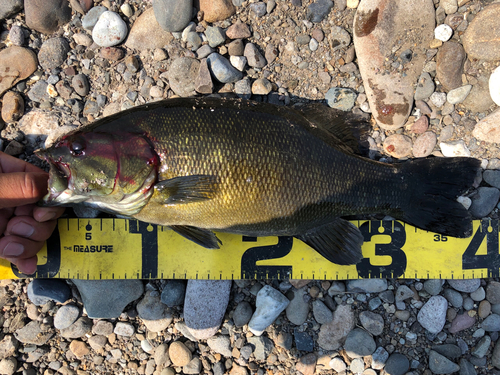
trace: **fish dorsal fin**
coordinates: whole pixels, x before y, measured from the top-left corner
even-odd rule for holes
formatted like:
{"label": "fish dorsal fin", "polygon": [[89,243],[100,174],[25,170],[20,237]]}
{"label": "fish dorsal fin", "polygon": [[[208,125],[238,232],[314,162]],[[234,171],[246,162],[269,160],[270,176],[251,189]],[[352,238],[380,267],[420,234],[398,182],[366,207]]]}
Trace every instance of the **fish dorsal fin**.
{"label": "fish dorsal fin", "polygon": [[324,141],[336,147],[341,147],[350,152],[358,154],[362,154],[366,147],[362,144],[366,141],[371,125],[360,116],[353,113],[331,108],[319,103],[312,103],[294,108],[302,114],[314,127],[311,131]]}
{"label": "fish dorsal fin", "polygon": [[158,182],[155,186],[155,190],[160,193],[162,204],[179,204],[197,202],[212,199],[219,189],[219,184],[217,176],[205,175],[192,175],[190,176],[182,176]]}
{"label": "fish dorsal fin", "polygon": [[211,230],[188,226],[173,225],[169,227],[182,236],[194,242],[199,245],[209,249],[219,249],[219,244],[223,244]]}
{"label": "fish dorsal fin", "polygon": [[325,258],[334,263],[342,265],[349,265],[358,263],[362,258],[361,246],[363,243],[363,237],[359,229],[351,223],[341,218],[338,218],[329,223],[313,229],[301,235],[295,236],[299,239],[314,249]]}

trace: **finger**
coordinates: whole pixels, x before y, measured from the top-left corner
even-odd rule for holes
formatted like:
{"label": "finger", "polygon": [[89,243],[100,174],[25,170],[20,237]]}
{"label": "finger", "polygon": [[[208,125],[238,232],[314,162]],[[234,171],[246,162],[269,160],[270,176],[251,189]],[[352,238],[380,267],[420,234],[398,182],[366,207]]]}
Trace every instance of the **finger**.
{"label": "finger", "polygon": [[29,204],[27,205],[19,206],[15,208],[13,216],[33,216],[33,211],[36,206],[34,205],[36,204]]}
{"label": "finger", "polygon": [[0,190],[0,207],[14,207],[34,203],[41,199],[47,193],[48,174],[44,172],[40,173],[24,173],[18,172],[16,173],[6,173],[0,174],[0,186],[3,186]]}
{"label": "finger", "polygon": [[6,259],[25,259],[33,257],[37,254],[44,245],[44,241],[36,241],[18,236],[8,235],[0,239],[0,257]]}
{"label": "finger", "polygon": [[21,272],[28,275],[35,273],[37,268],[37,257],[36,255],[34,256],[29,258],[23,259],[6,259],[10,262],[16,265],[20,272]]}
{"label": "finger", "polygon": [[3,234],[12,215],[13,215],[14,209],[12,208],[3,208],[5,209],[0,209],[0,235]]}
{"label": "finger", "polygon": [[33,216],[37,221],[42,222],[56,219],[58,218],[64,213],[65,209],[64,207],[35,207],[33,211]]}
{"label": "finger", "polygon": [[39,222],[32,217],[26,216],[17,217],[17,216],[12,218],[8,223],[5,231],[5,235],[8,236],[10,235],[27,238],[34,241],[44,241],[48,239],[54,230],[57,224],[57,220],[53,220],[44,222]]}
{"label": "finger", "polygon": [[39,173],[44,171],[33,165],[22,160],[4,153],[5,152],[0,152],[0,172],[6,173],[23,172],[30,172]]}

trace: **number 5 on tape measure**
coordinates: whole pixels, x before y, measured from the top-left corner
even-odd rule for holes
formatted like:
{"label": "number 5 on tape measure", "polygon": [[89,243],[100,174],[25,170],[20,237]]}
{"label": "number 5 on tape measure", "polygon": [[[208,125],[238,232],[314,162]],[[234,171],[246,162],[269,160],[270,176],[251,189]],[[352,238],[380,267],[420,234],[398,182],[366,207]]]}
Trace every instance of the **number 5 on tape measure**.
{"label": "number 5 on tape measure", "polygon": [[[207,250],[180,236],[167,228],[134,220],[118,219],[60,219],[57,229],[38,255],[39,261],[37,272],[33,277],[46,278],[116,279],[153,279],[157,278],[202,279],[276,278],[339,280],[365,278],[463,278],[498,277],[500,265],[498,220],[475,221],[473,225],[473,235],[465,239],[459,239],[421,230],[397,221],[354,221],[364,236],[363,259],[357,265],[341,266],[331,263],[300,241],[291,237],[273,237],[259,238],[219,233],[223,246],[217,250]],[[14,266],[4,261],[0,261],[0,279],[27,277]]]}

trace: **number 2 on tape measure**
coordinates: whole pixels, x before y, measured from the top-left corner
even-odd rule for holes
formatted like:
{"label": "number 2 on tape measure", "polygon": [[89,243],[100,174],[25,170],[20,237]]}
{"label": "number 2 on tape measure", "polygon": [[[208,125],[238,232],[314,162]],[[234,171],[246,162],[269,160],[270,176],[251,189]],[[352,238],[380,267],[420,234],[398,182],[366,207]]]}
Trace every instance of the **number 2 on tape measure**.
{"label": "number 2 on tape measure", "polygon": [[[500,260],[499,247],[499,220],[482,220],[480,225],[462,256],[463,270],[480,269],[487,269],[489,277],[499,277]],[[486,242],[487,254],[478,254],[479,249],[486,236]]]}

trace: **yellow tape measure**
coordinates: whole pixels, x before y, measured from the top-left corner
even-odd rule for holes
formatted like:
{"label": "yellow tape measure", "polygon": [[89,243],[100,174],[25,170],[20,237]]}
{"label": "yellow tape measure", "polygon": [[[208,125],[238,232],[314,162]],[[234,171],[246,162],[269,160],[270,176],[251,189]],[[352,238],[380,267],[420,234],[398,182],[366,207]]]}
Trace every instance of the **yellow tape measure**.
{"label": "yellow tape measure", "polygon": [[[498,277],[500,266],[499,241],[499,220],[474,221],[472,237],[464,239],[457,239],[421,230],[398,221],[352,221],[360,229],[366,241],[362,247],[364,259],[355,266],[339,266],[328,261],[299,240],[289,237],[271,237],[259,238],[219,233],[223,246],[216,250],[208,250],[186,239],[165,227],[124,219],[59,219],[58,228],[38,255],[39,260],[37,274],[28,277],[47,278],[106,279],[209,279],[213,280],[244,279],[301,279],[342,280],[362,278],[430,278],[463,279],[490,277]],[[14,266],[2,260],[0,264],[0,280],[27,277]]]}

